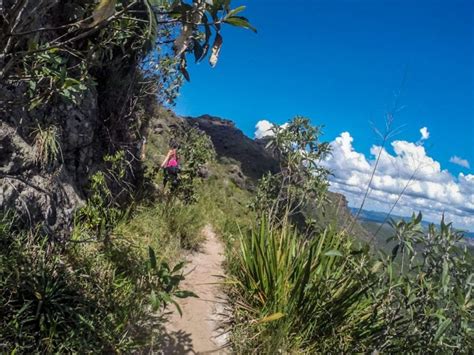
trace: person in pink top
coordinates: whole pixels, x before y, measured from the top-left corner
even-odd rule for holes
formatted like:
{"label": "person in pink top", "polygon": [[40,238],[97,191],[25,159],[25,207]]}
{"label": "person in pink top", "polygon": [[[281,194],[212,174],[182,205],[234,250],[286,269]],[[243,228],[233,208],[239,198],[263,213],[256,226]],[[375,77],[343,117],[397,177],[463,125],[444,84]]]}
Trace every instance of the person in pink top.
{"label": "person in pink top", "polygon": [[170,182],[172,190],[176,189],[179,183],[179,177],[178,175],[180,170],[179,167],[179,160],[177,151],[178,149],[178,144],[174,141],[170,141],[170,148],[164,160],[161,165],[164,170],[163,190],[165,188],[168,182]]}

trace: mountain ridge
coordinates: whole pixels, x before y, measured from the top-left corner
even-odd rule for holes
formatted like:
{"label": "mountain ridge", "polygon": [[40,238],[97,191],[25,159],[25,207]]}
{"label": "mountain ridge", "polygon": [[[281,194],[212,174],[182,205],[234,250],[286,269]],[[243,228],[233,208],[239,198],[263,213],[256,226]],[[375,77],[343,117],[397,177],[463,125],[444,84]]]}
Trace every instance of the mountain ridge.
{"label": "mountain ridge", "polygon": [[[359,219],[379,223],[383,223],[386,218],[386,212],[382,212],[364,209],[362,209],[359,215]],[[403,220],[407,221],[411,219],[411,217],[405,216],[396,215],[392,214],[388,219],[399,220]],[[470,238],[474,238],[474,232],[469,230],[466,231],[462,230],[464,235]],[[348,207],[354,216],[358,213],[359,208],[353,207]],[[422,221],[421,223],[425,228],[432,224],[432,222]],[[439,224],[433,223],[437,226]]]}

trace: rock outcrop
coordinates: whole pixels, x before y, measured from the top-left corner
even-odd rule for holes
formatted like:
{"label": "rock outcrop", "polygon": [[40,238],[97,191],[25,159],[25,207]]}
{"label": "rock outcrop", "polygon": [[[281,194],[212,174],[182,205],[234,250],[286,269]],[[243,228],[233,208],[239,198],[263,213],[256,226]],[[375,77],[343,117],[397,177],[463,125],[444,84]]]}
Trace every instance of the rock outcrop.
{"label": "rock outcrop", "polygon": [[[140,70],[138,63],[144,53],[138,44],[135,48],[131,43],[143,43],[140,30],[120,43],[111,42],[113,28],[105,28],[100,32],[78,25],[87,15],[96,2],[66,0],[22,1],[4,0],[0,21],[0,117],[0,212],[13,210],[21,222],[29,227],[39,226],[53,238],[66,239],[72,227],[73,211],[85,202],[90,176],[104,166],[103,156],[124,150],[128,169],[124,180],[132,187],[140,176],[139,148],[146,122],[141,122],[147,107],[142,103],[150,98],[137,95]],[[102,51],[104,38],[108,33],[107,56]],[[63,39],[62,46],[55,47],[60,39]]]}
{"label": "rock outcrop", "polygon": [[[83,189],[87,183],[89,174],[97,164],[103,151],[102,145],[98,141],[98,121],[96,92],[89,92],[80,106],[70,107],[64,105],[52,106],[32,114],[20,107],[8,110],[8,116],[2,116],[0,123],[0,210],[14,210],[18,218],[31,227],[40,224],[47,233],[55,236],[64,235],[70,230],[73,210],[82,204],[85,196]],[[36,136],[35,127],[46,115],[57,130],[52,138],[58,146],[57,160],[53,161],[41,161],[39,149],[44,149]]]}
{"label": "rock outcrop", "polygon": [[218,157],[230,160],[238,163],[243,174],[254,181],[258,180],[261,176],[267,172],[274,172],[278,171],[278,163],[265,148],[262,144],[245,136],[242,131],[238,129],[232,121],[208,115],[201,116],[189,119],[196,123],[198,127],[210,136],[216,150]]}

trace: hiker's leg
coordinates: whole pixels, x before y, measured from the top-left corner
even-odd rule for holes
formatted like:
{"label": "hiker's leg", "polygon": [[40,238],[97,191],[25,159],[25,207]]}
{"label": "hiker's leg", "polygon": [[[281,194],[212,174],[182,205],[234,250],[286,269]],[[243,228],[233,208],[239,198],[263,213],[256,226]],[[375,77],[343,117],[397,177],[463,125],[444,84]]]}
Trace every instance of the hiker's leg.
{"label": "hiker's leg", "polygon": [[171,183],[173,191],[177,189],[179,183],[178,176],[176,173],[173,173],[171,176]]}
{"label": "hiker's leg", "polygon": [[164,169],[163,182],[163,193],[165,189],[170,176],[169,175],[168,169],[166,168]]}

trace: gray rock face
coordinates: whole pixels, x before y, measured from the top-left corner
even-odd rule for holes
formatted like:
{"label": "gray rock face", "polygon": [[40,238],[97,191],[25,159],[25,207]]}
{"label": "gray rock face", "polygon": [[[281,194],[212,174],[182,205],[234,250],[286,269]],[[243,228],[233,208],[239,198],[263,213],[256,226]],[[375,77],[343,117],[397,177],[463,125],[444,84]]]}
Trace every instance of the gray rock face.
{"label": "gray rock face", "polygon": [[[104,131],[111,135],[128,129],[128,121],[122,124],[112,123],[108,127],[100,117],[97,100],[98,94],[93,88],[86,92],[81,102],[76,105],[49,105],[32,113],[20,106],[11,108],[7,111],[0,110],[0,211],[14,210],[19,220],[29,228],[40,224],[44,232],[56,238],[67,238],[72,229],[74,211],[86,202],[86,190],[91,174],[104,167],[103,156],[120,149],[125,149],[135,162],[127,166],[135,170],[124,178],[132,184],[136,181],[139,161],[135,158],[138,154],[136,142],[138,138],[134,134],[122,135],[123,142],[113,144],[113,138],[104,139]],[[38,144],[35,130],[40,123],[46,127],[54,125],[59,152],[54,160],[45,162],[37,158],[41,148]],[[0,82],[0,94],[11,95],[12,91],[2,87]]]}
{"label": "gray rock face", "polygon": [[242,172],[241,168],[237,165],[232,164],[234,165],[230,165],[227,172],[231,181],[240,188],[244,189],[248,188],[247,183],[247,179],[245,175]]}
{"label": "gray rock face", "polygon": [[[97,128],[97,117],[94,93],[90,92],[84,99],[82,105],[74,107],[65,107],[49,108],[50,114],[54,116],[59,132],[57,138],[60,148],[57,160],[46,164],[37,160],[39,146],[35,145],[34,133],[26,133],[33,122],[40,119],[29,114],[26,110],[21,109],[11,110],[9,117],[1,117],[0,128],[0,210],[14,210],[18,218],[30,227],[40,224],[46,233],[56,236],[66,236],[71,229],[71,225],[74,209],[84,203],[84,194],[82,190],[87,182],[90,171],[98,161],[94,153],[95,128]],[[39,112],[40,117],[45,113]]]}
{"label": "gray rock face", "polygon": [[[279,168],[277,160],[266,150],[264,145],[245,136],[242,131],[238,129],[232,121],[227,120],[207,115],[203,115],[195,118],[189,118],[191,121],[196,123],[200,129],[210,136],[219,157],[230,159],[239,163],[242,174],[254,181],[258,179],[267,172],[276,172]],[[234,178],[241,184],[239,174],[235,173]]]}
{"label": "gray rock face", "polygon": [[[97,34],[84,37],[77,35],[88,33],[76,28],[73,35],[68,25],[86,17],[92,1],[81,2],[70,0],[19,1],[3,0],[3,14],[0,23],[0,211],[14,210],[22,223],[30,227],[41,225],[45,232],[57,238],[66,238],[71,229],[74,210],[85,202],[90,175],[104,167],[103,156],[122,150],[126,153],[128,171],[122,180],[132,189],[140,175],[140,161],[137,147],[147,123],[141,121],[135,108],[146,100],[142,96],[131,103],[137,84],[138,59],[142,49],[130,50],[125,56],[119,45],[107,43],[110,53],[102,57],[95,52],[102,38]],[[61,50],[29,53],[33,46],[45,46],[65,40]],[[121,181],[109,185],[116,203],[120,185]],[[141,118],[146,121],[146,106]],[[75,85],[78,80],[85,85]],[[66,82],[73,78],[73,84]],[[65,45],[72,38],[76,39]]]}

